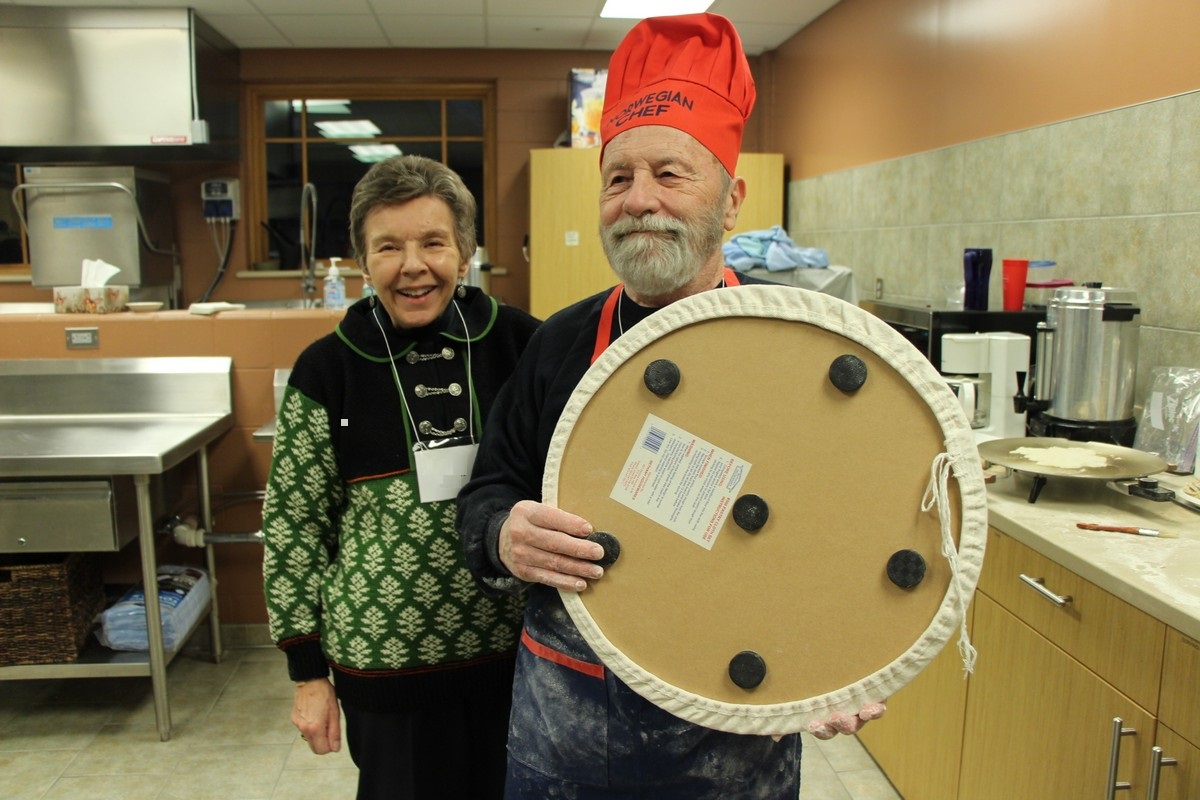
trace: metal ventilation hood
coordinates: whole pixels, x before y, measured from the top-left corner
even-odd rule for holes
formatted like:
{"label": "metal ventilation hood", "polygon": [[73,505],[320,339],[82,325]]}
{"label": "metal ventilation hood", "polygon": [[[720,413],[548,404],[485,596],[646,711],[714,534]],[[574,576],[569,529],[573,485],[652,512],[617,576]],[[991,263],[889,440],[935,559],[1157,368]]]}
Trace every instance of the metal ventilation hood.
{"label": "metal ventilation hood", "polygon": [[0,161],[113,161],[236,159],[238,131],[238,56],[236,48],[189,9],[117,8],[96,9],[0,5],[0,132]]}

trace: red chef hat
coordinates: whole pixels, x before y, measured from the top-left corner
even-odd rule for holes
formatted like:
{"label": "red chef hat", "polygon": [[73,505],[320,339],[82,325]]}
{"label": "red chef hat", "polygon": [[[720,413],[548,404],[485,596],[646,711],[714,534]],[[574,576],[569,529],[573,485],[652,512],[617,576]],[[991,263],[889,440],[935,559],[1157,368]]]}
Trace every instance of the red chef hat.
{"label": "red chef hat", "polygon": [[710,150],[733,176],[735,171],[745,124],[756,98],[755,86],[737,31],[729,20],[716,14],[705,13],[643,19],[630,31],[612,55],[607,76],[601,132],[602,147],[622,132],[641,125],[663,125],[687,132]]}

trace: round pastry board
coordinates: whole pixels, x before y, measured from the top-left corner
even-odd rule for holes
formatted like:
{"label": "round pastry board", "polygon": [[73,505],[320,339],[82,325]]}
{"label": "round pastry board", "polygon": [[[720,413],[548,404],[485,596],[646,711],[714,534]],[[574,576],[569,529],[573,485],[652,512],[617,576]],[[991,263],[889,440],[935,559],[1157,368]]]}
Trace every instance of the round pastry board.
{"label": "round pastry board", "polygon": [[[544,501],[581,515],[620,540],[621,558],[583,593],[561,595],[571,617],[603,662],[635,691],[673,714],[709,727],[741,733],[784,733],[802,730],[810,721],[885,699],[913,678],[958,630],[982,563],[986,529],[986,498],[980,464],[968,421],[942,376],[904,338],[869,313],[832,297],[794,288],[753,285],[702,293],[666,307],[624,333],[589,369],[564,409],[551,444],[543,487]],[[758,495],[770,510],[766,525],[753,534],[737,526],[719,496],[736,483],[736,496]],[[937,510],[921,510],[938,459],[953,466],[942,508],[952,558],[943,557],[943,527]],[[900,551],[916,551],[927,566],[922,581],[903,589],[887,577],[889,559]],[[749,649],[766,664],[766,677],[754,688],[740,688],[729,676],[731,658]],[[648,390],[643,376],[648,363],[671,360],[682,374],[678,388],[662,398]],[[867,379],[859,390],[842,391],[829,378],[831,362],[851,355],[867,367]],[[673,449],[673,467],[656,454],[652,465],[643,452],[650,427]]]}
{"label": "round pastry board", "polygon": [[1145,476],[1164,471],[1167,467],[1165,460],[1153,454],[1135,449],[1102,442],[1085,442],[1052,437],[1027,437],[990,440],[979,445],[980,456],[987,462],[1025,472],[1043,475],[1117,480]]}

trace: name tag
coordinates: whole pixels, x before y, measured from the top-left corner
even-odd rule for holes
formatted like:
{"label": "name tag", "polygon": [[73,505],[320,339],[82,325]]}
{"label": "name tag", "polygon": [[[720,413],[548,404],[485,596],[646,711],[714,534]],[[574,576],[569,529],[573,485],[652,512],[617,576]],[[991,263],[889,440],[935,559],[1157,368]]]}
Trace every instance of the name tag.
{"label": "name tag", "polygon": [[479,445],[464,436],[453,439],[441,440],[432,446],[421,443],[414,446],[414,457],[421,503],[454,499],[469,478]]}

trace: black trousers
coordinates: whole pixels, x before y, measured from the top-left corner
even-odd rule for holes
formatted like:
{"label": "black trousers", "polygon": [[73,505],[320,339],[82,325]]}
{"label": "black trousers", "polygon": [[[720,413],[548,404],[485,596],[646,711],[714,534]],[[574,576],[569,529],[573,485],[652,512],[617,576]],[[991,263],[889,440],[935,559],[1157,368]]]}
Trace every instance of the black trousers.
{"label": "black trousers", "polygon": [[512,698],[505,692],[497,692],[495,697],[468,701],[458,700],[439,708],[395,713],[372,712],[343,705],[346,721],[346,739],[352,759],[360,771],[356,800],[501,800],[504,790],[509,707]]}

